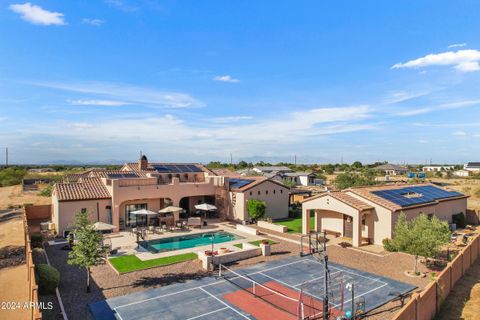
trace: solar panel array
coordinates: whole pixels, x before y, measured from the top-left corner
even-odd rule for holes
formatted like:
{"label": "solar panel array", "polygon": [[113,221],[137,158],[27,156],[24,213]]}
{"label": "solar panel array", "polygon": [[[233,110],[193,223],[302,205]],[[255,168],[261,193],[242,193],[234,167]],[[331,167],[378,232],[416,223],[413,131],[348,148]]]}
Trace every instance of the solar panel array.
{"label": "solar panel array", "polygon": [[230,188],[241,188],[255,181],[256,180],[249,179],[231,178],[229,180],[229,184]]}
{"label": "solar panel array", "polygon": [[116,179],[133,178],[138,178],[138,175],[134,173],[116,173],[114,174],[109,174],[106,176],[110,179]]}
{"label": "solar panel array", "polygon": [[152,165],[152,166],[157,172],[162,173],[180,173],[199,172],[203,172],[203,170],[199,168],[199,167],[195,165],[185,164],[163,164],[161,165]]}
{"label": "solar panel array", "polygon": [[432,186],[413,186],[397,189],[386,190],[376,191],[372,191],[372,193],[386,200],[396,204],[402,207],[406,207],[421,204],[432,202],[436,200],[454,197],[463,195],[461,193],[454,191],[449,191],[439,188]]}

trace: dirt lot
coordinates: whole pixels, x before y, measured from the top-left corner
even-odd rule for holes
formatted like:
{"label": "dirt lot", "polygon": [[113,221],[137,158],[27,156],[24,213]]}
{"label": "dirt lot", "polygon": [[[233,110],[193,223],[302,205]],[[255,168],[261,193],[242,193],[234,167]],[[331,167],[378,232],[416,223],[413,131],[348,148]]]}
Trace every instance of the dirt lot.
{"label": "dirt lot", "polygon": [[29,203],[37,205],[48,204],[51,202],[50,197],[43,197],[38,195],[38,191],[23,192],[21,184],[16,186],[0,187],[0,209],[6,209],[12,206],[20,206],[25,203]]}
{"label": "dirt lot", "polygon": [[[29,301],[27,281],[27,273],[26,266],[24,262],[24,251],[20,250],[24,247],[23,228],[22,218],[14,218],[0,223],[0,249],[2,257],[2,263],[0,271],[0,302],[13,302],[22,304]],[[27,319],[30,310],[22,308],[6,310],[2,307],[0,310],[0,319]],[[12,252],[18,252],[18,256],[16,253],[9,255],[7,251]],[[14,266],[7,266],[9,263],[3,263],[5,260]]]}
{"label": "dirt lot", "polygon": [[455,320],[459,319],[468,320],[472,320],[479,319],[480,311],[480,260],[479,259],[466,273],[463,278],[459,280],[442,306],[440,313],[436,320]]}

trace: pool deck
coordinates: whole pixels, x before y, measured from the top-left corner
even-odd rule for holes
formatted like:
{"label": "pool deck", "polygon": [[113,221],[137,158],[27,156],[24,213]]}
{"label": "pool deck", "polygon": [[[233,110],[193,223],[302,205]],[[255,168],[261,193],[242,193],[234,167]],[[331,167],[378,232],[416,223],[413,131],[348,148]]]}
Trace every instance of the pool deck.
{"label": "pool deck", "polygon": [[[137,247],[136,236],[130,232],[126,231],[119,232],[106,237],[112,241],[112,248],[118,249],[118,253],[111,257],[135,254],[142,261],[165,257],[181,254],[202,251],[211,250],[211,245],[200,246],[189,248],[170,251],[157,253],[150,252],[142,247],[141,246]],[[236,244],[264,239],[264,237],[249,234],[238,231],[227,222],[213,222],[207,226],[200,228],[191,229],[187,231],[178,230],[171,232],[164,232],[160,234],[153,233],[148,233],[146,240],[151,240],[167,238],[180,236],[191,235],[209,232],[225,231],[242,237],[243,239],[234,240],[217,244],[214,244],[214,250],[221,248],[227,248],[233,251],[241,250],[233,245]]]}

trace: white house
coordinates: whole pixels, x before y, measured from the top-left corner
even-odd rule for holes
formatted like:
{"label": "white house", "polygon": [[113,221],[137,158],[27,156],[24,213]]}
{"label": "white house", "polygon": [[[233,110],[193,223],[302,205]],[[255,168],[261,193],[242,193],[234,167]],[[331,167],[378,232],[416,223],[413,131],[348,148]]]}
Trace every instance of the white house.
{"label": "white house", "polygon": [[454,166],[452,165],[432,165],[428,166],[424,166],[422,169],[423,172],[441,172],[454,170]]}
{"label": "white house", "polygon": [[480,162],[468,162],[468,163],[464,165],[464,169],[468,171],[477,172],[479,172],[480,170]]}

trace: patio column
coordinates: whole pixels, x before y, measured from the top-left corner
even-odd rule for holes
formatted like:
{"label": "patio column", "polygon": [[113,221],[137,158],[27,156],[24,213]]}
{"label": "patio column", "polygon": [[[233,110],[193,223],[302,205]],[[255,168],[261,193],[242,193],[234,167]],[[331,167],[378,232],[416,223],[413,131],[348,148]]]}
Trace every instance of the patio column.
{"label": "patio column", "polygon": [[357,213],[353,218],[353,228],[352,243],[354,247],[359,247],[361,243],[362,231],[361,216],[361,212],[357,212]]}
{"label": "patio column", "polygon": [[319,209],[315,209],[315,231],[317,231],[318,232],[322,230],[322,223],[321,210]]}
{"label": "patio column", "polygon": [[309,234],[310,232],[310,222],[309,224],[310,216],[310,209],[308,209],[303,206],[302,207],[302,234]]}

